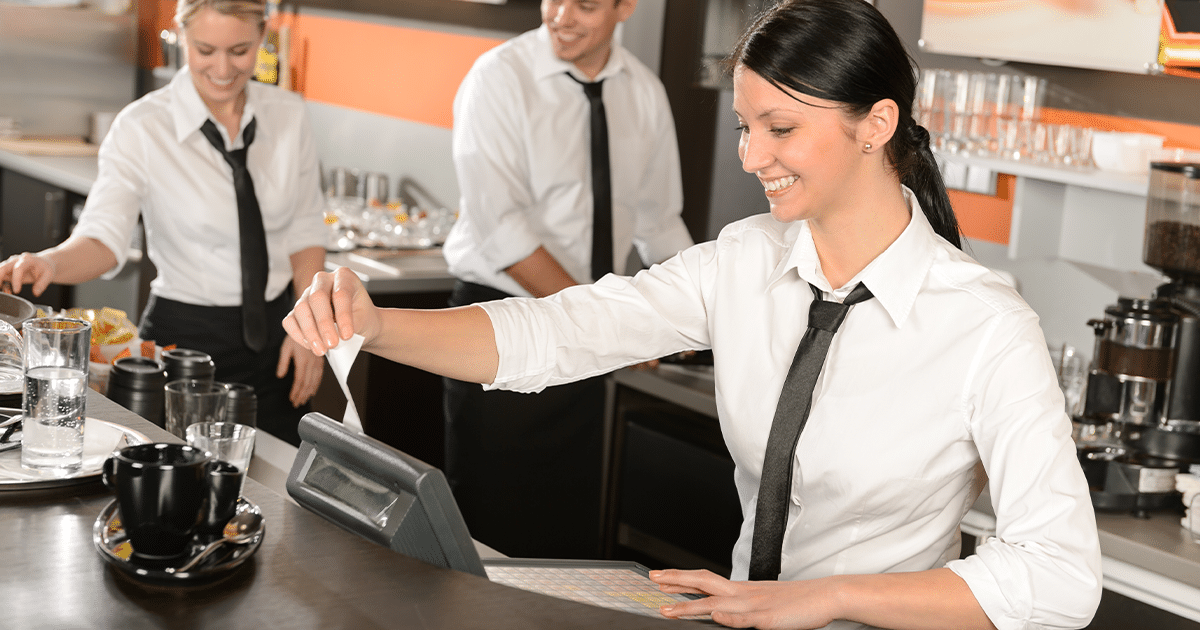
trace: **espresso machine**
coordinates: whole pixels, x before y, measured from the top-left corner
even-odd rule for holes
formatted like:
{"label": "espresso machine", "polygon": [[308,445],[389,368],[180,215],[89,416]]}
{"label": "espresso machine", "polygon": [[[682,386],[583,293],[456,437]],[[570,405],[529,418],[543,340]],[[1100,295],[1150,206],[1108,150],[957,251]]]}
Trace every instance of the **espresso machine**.
{"label": "espresso machine", "polygon": [[1175,474],[1200,461],[1200,163],[1164,161],[1151,163],[1143,255],[1144,263],[1161,271],[1168,281],[1156,288],[1151,298],[1119,298],[1117,304],[1107,307],[1103,318],[1088,321],[1097,336],[1082,415],[1075,419],[1078,451],[1096,509],[1142,512],[1181,505],[1175,486]]}

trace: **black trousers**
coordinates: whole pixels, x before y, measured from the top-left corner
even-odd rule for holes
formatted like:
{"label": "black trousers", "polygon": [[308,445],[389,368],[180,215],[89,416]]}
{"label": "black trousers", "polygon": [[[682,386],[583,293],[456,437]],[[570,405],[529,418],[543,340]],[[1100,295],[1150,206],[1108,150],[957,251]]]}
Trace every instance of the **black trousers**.
{"label": "black trousers", "polygon": [[[445,378],[446,475],[472,537],[508,556],[547,558],[599,558],[600,550],[599,518],[603,420],[605,389],[603,377],[548,388],[537,395],[504,391],[484,391],[480,385]],[[458,281],[449,304],[456,306],[510,297],[504,293],[486,286]]]}
{"label": "black trousers", "polygon": [[262,352],[254,353],[242,341],[241,307],[218,307],[193,305],[152,295],[142,315],[139,333],[143,339],[154,340],[158,346],[172,345],[209,354],[215,363],[215,381],[247,384],[253,387],[257,398],[257,427],[298,447],[300,440],[297,429],[300,418],[309,411],[309,404],[294,408],[288,398],[293,379],[292,368],[282,379],[274,376],[285,334],[281,322],[295,304],[291,288],[267,304],[268,321],[277,322],[269,331],[268,342]]}

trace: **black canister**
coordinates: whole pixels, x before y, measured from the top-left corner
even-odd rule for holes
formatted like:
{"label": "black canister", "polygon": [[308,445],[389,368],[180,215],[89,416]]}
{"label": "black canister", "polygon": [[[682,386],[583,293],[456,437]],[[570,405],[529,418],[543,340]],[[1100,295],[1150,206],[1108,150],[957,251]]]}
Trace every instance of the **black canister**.
{"label": "black canister", "polygon": [[215,365],[209,354],[199,351],[180,348],[175,348],[162,352],[162,359],[166,369],[167,382],[185,379],[205,380],[210,381],[214,379]]}
{"label": "black canister", "polygon": [[227,403],[225,421],[256,427],[257,409],[257,400],[255,391],[252,386],[240,383],[228,383],[228,399]]}
{"label": "black canister", "polygon": [[114,362],[110,373],[107,397],[117,403],[159,426],[164,426],[164,385],[166,381],[166,370],[163,362],[151,358],[141,357],[124,357]]}

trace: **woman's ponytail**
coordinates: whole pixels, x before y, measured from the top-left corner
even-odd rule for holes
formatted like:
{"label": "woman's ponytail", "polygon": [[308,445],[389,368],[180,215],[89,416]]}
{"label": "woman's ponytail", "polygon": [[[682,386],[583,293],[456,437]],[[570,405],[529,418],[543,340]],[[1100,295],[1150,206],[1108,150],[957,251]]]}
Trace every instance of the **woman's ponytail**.
{"label": "woman's ponytail", "polygon": [[888,144],[889,157],[902,183],[913,191],[934,231],[957,248],[962,249],[961,231],[952,207],[937,163],[931,149],[929,132],[922,126],[909,118],[902,121],[901,126]]}

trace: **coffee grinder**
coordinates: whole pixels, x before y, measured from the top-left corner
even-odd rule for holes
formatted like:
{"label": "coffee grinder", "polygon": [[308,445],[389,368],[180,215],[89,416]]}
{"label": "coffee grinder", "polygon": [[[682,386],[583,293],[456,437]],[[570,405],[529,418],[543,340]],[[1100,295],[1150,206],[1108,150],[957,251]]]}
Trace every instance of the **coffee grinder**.
{"label": "coffee grinder", "polygon": [[1168,281],[1156,289],[1150,299],[1120,297],[1117,304],[1106,308],[1104,318],[1089,320],[1097,338],[1083,411],[1077,430],[1079,457],[1090,485],[1093,503],[1096,509],[1146,511],[1181,504],[1174,488],[1175,474],[1200,461],[1200,164],[1164,161],[1151,163],[1143,255],[1144,263],[1161,271]]}

